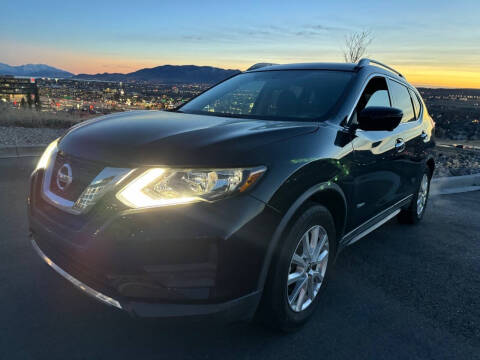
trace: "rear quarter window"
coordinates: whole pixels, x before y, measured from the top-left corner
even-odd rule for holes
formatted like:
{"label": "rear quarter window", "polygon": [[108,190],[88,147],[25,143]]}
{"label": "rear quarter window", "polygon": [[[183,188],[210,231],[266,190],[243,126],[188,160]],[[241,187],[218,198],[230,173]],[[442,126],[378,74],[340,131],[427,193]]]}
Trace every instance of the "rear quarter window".
{"label": "rear quarter window", "polygon": [[415,118],[418,119],[420,115],[421,107],[418,97],[415,93],[415,92],[410,89],[409,88],[409,93],[410,93],[413,105],[414,106]]}

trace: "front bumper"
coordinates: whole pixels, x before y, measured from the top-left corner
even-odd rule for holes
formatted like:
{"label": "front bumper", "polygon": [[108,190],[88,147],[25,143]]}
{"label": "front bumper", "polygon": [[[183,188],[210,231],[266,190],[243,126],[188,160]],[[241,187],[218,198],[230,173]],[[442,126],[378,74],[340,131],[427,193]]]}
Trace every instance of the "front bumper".
{"label": "front bumper", "polygon": [[34,249],[40,257],[43,260],[53,269],[59,274],[63,277],[69,281],[78,288],[83,291],[87,294],[108,305],[113,306],[117,308],[122,309],[121,304],[116,300],[95,290],[69,274],[52,261],[49,257],[46,256],[43,252],[38,246],[34,239],[32,237],[31,241]]}
{"label": "front bumper", "polygon": [[208,204],[199,203],[192,205],[142,211],[121,210],[111,197],[104,198],[88,216],[79,216],[65,213],[46,204],[40,196],[41,175],[33,174],[29,202],[29,220],[33,246],[42,259],[57,272],[86,293],[107,304],[127,311],[133,315],[144,317],[175,317],[212,315],[233,320],[253,315],[261,295],[259,279],[269,241],[280,219],[278,214],[259,201],[247,195]]}
{"label": "front bumper", "polygon": [[33,237],[31,241],[34,249],[40,257],[48,265],[59,274],[70,282],[83,292],[101,302],[110,306],[127,311],[133,316],[146,317],[161,317],[165,318],[178,317],[212,317],[223,320],[230,321],[234,321],[244,319],[249,319],[253,316],[256,309],[261,298],[261,291],[257,291],[237,299],[223,303],[215,304],[158,304],[130,301],[122,301],[122,303],[90,287],[65,271],[51,260],[38,246]]}

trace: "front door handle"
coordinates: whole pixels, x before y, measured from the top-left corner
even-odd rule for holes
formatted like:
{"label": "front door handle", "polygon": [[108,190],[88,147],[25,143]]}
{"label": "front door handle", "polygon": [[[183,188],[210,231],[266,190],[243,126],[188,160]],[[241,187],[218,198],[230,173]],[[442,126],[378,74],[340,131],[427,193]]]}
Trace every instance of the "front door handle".
{"label": "front door handle", "polygon": [[406,147],[405,144],[404,140],[400,138],[398,138],[396,139],[395,148],[399,153],[404,151]]}

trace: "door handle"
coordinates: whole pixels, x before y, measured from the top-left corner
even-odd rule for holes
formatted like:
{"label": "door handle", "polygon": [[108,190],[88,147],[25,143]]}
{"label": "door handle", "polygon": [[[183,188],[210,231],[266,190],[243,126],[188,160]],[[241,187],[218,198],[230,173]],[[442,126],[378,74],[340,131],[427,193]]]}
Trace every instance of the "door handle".
{"label": "door handle", "polygon": [[427,134],[424,130],[423,130],[420,136],[422,140],[426,139],[428,135]]}
{"label": "door handle", "polygon": [[398,138],[396,139],[395,148],[399,153],[404,151],[406,147],[404,140],[400,138]]}

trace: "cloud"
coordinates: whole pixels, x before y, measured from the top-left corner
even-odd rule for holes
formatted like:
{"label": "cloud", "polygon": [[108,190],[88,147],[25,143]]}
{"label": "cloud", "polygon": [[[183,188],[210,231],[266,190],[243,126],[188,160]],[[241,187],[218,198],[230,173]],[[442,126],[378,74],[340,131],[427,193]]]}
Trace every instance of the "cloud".
{"label": "cloud", "polygon": [[135,32],[117,33],[106,35],[106,39],[113,42],[142,43],[162,43],[183,41],[190,42],[231,43],[240,41],[244,42],[247,38],[260,41],[280,41],[286,38],[302,37],[303,39],[324,37],[331,33],[335,33],[348,32],[349,30],[344,27],[328,25],[317,23],[315,24],[306,24],[298,26],[293,25],[283,26],[275,24],[271,24],[243,27],[228,27],[218,31],[213,31],[208,28],[185,30],[176,34],[166,36],[160,29],[154,33],[139,33]]}
{"label": "cloud", "polygon": [[205,40],[204,37],[196,35],[184,35],[183,34],[182,39],[187,40],[201,41]]}
{"label": "cloud", "polygon": [[333,26],[327,26],[319,24],[315,24],[313,25],[306,25],[306,27],[312,29],[312,30],[325,31],[348,31],[349,29],[345,28],[347,27]]}

